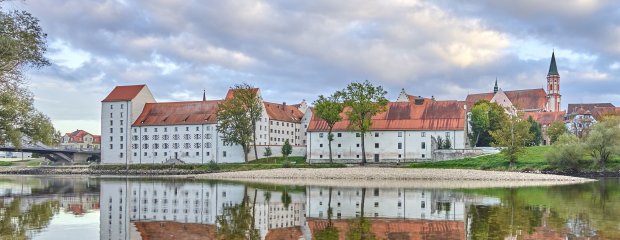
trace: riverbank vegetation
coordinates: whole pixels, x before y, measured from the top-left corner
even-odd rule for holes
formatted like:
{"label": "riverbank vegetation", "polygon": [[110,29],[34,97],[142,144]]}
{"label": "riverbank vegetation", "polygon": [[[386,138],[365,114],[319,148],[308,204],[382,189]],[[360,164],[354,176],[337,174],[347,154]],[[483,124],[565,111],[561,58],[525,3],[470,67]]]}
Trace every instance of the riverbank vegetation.
{"label": "riverbank vegetation", "polygon": [[288,159],[283,157],[271,157],[256,160],[245,163],[214,163],[214,162],[202,164],[132,164],[128,166],[124,165],[94,165],[89,168],[96,170],[119,170],[119,171],[128,169],[131,170],[168,170],[172,169],[193,170],[209,172],[245,171],[254,170],[262,170],[282,168],[341,168],[347,166],[343,164],[307,164],[304,157],[288,157]]}

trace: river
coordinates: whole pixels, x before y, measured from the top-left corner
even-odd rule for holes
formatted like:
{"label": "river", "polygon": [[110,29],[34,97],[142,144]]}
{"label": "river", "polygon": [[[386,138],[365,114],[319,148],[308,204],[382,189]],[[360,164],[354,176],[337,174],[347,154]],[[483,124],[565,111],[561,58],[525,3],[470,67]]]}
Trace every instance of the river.
{"label": "river", "polygon": [[406,188],[358,188],[302,186],[290,186],[198,180],[169,180],[81,177],[1,176],[0,182],[0,239],[175,239],[424,239],[620,239],[620,178],[606,178],[596,182],[572,185],[544,187],[458,189]]}

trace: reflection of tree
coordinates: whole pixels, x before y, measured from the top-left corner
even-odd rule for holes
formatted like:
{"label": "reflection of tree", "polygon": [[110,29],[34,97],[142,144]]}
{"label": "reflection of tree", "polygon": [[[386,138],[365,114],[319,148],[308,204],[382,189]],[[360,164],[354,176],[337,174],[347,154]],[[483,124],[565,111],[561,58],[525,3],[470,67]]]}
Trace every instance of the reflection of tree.
{"label": "reflection of tree", "polygon": [[328,216],[328,224],[324,229],[317,231],[315,235],[315,239],[328,240],[335,240],[339,239],[339,233],[338,229],[334,226],[332,221],[333,215],[333,208],[331,207],[332,193],[333,190],[332,187],[329,187],[329,191],[328,208],[327,212]]}
{"label": "reflection of tree", "polygon": [[292,199],[286,188],[282,193],[281,200],[283,204],[284,208],[288,209],[289,205],[292,203]]}
{"label": "reflection of tree", "polygon": [[247,194],[245,195],[241,204],[238,204],[231,206],[224,207],[222,215],[216,217],[216,221],[219,226],[217,233],[219,239],[234,240],[242,240],[246,239],[255,240],[261,239],[258,230],[252,227],[253,219],[251,208],[248,203],[249,202]]}
{"label": "reflection of tree", "polygon": [[20,209],[20,206],[22,202],[20,198],[15,198],[10,204],[6,205],[2,202],[0,202],[0,209],[4,212],[0,218],[0,239],[27,239],[26,235],[28,231],[40,231],[48,225],[52,218],[59,210],[59,205],[58,201],[48,201],[38,204],[31,204],[28,210],[22,213]]}
{"label": "reflection of tree", "polygon": [[360,215],[351,221],[348,233],[347,234],[346,239],[351,240],[371,240],[376,238],[371,229],[371,223],[365,217],[364,212],[365,206],[365,202],[366,188],[362,188],[361,209]]}

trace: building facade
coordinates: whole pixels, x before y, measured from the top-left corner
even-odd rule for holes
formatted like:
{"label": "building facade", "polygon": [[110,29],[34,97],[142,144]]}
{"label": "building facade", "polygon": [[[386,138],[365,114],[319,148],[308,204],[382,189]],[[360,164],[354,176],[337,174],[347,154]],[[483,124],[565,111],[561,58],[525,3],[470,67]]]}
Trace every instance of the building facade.
{"label": "building facade", "polygon": [[[372,125],[370,131],[365,134],[365,149],[367,161],[376,163],[426,161],[433,159],[433,152],[437,149],[436,140],[440,137],[451,141],[452,149],[464,149],[466,145],[465,112],[465,103],[461,101],[440,101],[424,98],[417,98],[413,101],[388,103],[387,110],[372,117]],[[343,113],[344,118],[333,127],[334,137],[332,144],[333,159],[337,162],[357,163],[362,161],[361,136],[359,132],[351,131],[345,114]],[[326,122],[315,116],[310,123],[308,130],[307,161],[311,163],[329,162],[328,129]]]}
{"label": "building facade", "polygon": [[[234,97],[234,90],[229,90],[224,100],[206,100],[204,96],[202,101],[171,102],[156,102],[152,94],[144,84],[136,86],[118,86],[102,102],[102,164],[122,164],[165,163],[176,162],[202,164],[212,162],[221,163],[244,162],[243,149],[238,145],[225,144],[217,130],[217,104]],[[267,147],[280,148],[287,139],[293,147],[293,155],[301,156],[305,155],[305,139],[307,122],[311,117],[311,112],[305,102],[293,105],[271,103],[263,101],[258,88],[254,90],[263,106],[261,117],[256,123],[256,147],[257,151],[261,157]],[[273,156],[279,156],[279,149],[272,149]],[[254,160],[254,154],[247,154],[250,160]]]}
{"label": "building facade", "polygon": [[77,130],[70,133],[66,133],[61,139],[60,146],[65,148],[78,149],[99,150],[101,142],[101,135],[94,135],[87,132],[83,130]]}

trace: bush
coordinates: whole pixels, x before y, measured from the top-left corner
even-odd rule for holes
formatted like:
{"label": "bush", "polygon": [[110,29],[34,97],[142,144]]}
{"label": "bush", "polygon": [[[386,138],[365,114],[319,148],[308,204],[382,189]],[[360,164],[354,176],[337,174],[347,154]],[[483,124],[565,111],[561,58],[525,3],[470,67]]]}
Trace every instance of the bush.
{"label": "bush", "polygon": [[210,161],[207,166],[208,170],[212,171],[216,171],[220,170],[220,166],[215,162],[214,161]]}
{"label": "bush", "polygon": [[285,168],[292,168],[294,164],[293,162],[289,161],[285,161],[284,163],[283,161],[282,167]]}
{"label": "bush", "polygon": [[567,133],[560,136],[557,141],[553,145],[551,151],[548,151],[546,155],[546,160],[549,165],[557,169],[562,170],[578,170],[580,167],[580,161],[582,161],[585,153],[585,149],[583,145],[576,136],[572,134]]}

